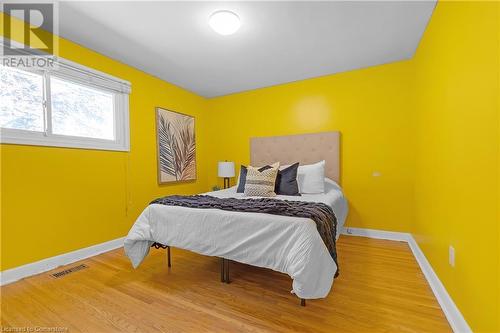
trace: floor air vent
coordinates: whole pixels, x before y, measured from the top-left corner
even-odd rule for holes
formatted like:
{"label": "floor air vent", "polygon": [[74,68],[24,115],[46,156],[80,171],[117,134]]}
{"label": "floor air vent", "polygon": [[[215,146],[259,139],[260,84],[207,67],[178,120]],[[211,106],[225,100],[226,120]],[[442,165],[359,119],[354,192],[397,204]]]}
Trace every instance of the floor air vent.
{"label": "floor air vent", "polygon": [[50,275],[55,278],[59,278],[65,276],[69,274],[83,269],[88,268],[88,266],[84,264],[82,264],[68,269],[51,274]]}

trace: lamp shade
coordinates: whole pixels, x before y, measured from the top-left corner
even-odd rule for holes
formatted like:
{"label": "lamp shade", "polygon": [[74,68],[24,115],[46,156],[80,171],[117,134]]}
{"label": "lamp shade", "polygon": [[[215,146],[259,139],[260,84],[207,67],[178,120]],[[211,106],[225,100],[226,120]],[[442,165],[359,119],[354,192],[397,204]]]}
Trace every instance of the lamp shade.
{"label": "lamp shade", "polygon": [[234,162],[231,162],[225,161],[223,162],[218,162],[218,177],[222,177],[227,178],[236,176],[235,175]]}

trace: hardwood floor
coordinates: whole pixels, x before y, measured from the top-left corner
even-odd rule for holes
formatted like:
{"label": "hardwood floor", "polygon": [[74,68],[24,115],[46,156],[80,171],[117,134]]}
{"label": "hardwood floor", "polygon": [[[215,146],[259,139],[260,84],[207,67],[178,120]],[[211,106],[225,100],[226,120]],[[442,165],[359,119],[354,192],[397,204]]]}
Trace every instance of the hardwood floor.
{"label": "hardwood floor", "polygon": [[147,259],[137,270],[133,270],[121,248],[68,266],[72,267],[83,262],[90,267],[57,279],[48,275],[62,268],[1,287],[1,323],[4,330],[9,327],[63,327],[69,332],[307,332],[452,332],[450,327],[406,243],[347,236],[341,236],[338,245],[339,261],[341,272],[329,296],[321,300],[309,300],[306,307],[300,307],[298,298],[290,294],[291,279],[284,274],[231,262],[231,284],[220,283],[218,259],[172,248],[172,269],[167,269],[165,251],[152,249]]}

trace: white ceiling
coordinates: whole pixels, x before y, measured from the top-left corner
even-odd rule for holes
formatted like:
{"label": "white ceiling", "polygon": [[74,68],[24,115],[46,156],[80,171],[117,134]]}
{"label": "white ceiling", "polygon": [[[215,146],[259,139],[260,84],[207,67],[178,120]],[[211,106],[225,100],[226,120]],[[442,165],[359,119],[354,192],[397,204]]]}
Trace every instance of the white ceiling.
{"label": "white ceiling", "polygon": [[[436,1],[400,2],[222,2],[172,2],[118,1],[108,2],[94,1],[90,2],[61,2],[59,8],[60,34],[66,38],[203,96],[212,97],[370,66],[412,58],[434,8]],[[240,16],[242,23],[241,29],[231,36],[219,36],[208,25],[208,18],[211,13],[221,9],[232,10]]]}

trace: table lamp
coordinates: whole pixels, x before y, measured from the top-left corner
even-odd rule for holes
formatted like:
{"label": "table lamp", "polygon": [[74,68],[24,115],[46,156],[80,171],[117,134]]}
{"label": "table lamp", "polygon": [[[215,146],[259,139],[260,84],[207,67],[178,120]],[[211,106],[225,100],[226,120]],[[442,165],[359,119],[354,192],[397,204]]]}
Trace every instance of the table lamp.
{"label": "table lamp", "polygon": [[224,189],[229,188],[230,186],[230,178],[235,176],[234,162],[225,161],[223,162],[218,162],[218,177],[224,178]]}

